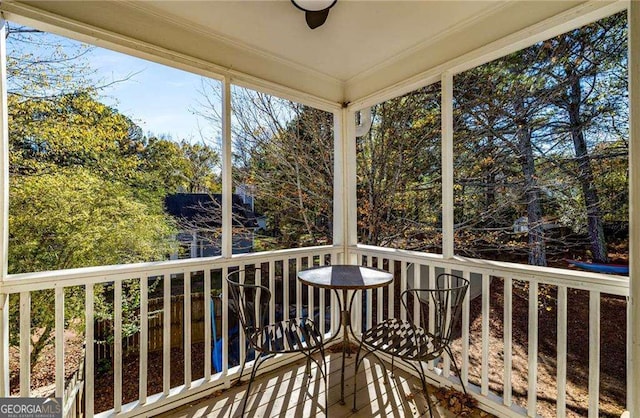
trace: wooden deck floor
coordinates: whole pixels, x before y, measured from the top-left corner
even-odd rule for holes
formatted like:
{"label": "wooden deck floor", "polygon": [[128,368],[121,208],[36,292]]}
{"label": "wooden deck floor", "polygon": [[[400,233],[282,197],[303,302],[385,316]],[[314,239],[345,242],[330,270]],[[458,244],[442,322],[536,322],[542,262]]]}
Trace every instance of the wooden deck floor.
{"label": "wooden deck floor", "polygon": [[[410,417],[429,416],[426,400],[423,396],[419,379],[411,376],[397,369],[395,374],[386,382],[384,369],[374,360],[365,360],[358,373],[357,412],[352,412],[355,355],[347,358],[345,384],[345,397],[346,405],[339,405],[341,355],[337,353],[327,354],[327,361],[329,369],[328,414],[325,408],[326,391],[316,369],[312,366],[312,377],[308,378],[304,372],[305,364],[304,359],[292,364],[287,368],[282,368],[259,377],[252,386],[245,417],[329,417],[333,418],[360,417]],[[242,400],[247,388],[246,383],[203,399],[199,403],[182,407],[164,414],[160,417],[190,418],[203,417],[239,417]],[[454,416],[437,405],[434,409],[434,418]],[[431,394],[432,403],[436,405],[436,398]]]}

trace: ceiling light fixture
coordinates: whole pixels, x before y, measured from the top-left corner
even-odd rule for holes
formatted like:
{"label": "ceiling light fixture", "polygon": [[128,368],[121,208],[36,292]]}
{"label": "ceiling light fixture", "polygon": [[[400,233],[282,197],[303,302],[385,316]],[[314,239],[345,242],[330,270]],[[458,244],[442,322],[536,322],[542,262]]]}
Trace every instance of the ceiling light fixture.
{"label": "ceiling light fixture", "polygon": [[299,9],[305,12],[306,21],[309,28],[314,29],[324,24],[328,16],[330,9],[336,4],[337,0],[291,0],[294,5]]}

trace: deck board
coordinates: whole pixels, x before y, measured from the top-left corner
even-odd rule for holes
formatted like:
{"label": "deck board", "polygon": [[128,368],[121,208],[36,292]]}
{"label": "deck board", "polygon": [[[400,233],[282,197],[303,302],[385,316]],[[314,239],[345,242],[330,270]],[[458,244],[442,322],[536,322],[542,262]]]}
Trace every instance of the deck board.
{"label": "deck board", "polygon": [[[339,405],[341,356],[339,352],[326,355],[330,372],[329,376],[328,405],[330,418],[411,417],[428,416],[427,402],[421,392],[420,380],[396,368],[393,376],[374,360],[365,359],[358,373],[357,412],[352,412],[355,356],[348,357],[346,364],[345,389],[345,405]],[[281,368],[258,377],[253,385],[248,399],[246,416],[254,418],[299,417],[326,417],[325,402],[326,390],[314,364],[311,379],[305,373],[305,360],[300,360],[285,368]],[[235,418],[240,416],[240,410],[247,385],[246,378],[244,384],[230,388],[215,397],[210,397],[199,403],[179,408],[160,415],[161,418],[189,418],[208,417]],[[437,405],[434,409],[434,417],[453,417]],[[431,395],[432,402],[436,406],[437,400]]]}

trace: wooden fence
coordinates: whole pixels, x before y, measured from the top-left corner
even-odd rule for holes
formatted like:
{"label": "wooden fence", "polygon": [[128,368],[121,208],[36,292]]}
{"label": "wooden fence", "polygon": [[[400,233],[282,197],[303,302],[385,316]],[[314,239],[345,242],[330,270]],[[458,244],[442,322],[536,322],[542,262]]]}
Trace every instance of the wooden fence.
{"label": "wooden fence", "polygon": [[[163,347],[163,298],[157,298],[148,300],[148,340],[149,352],[161,351]],[[95,362],[105,359],[111,359],[113,355],[113,331],[112,320],[95,320]],[[171,348],[183,348],[184,315],[184,295],[171,296],[171,310],[170,314],[171,324]],[[203,293],[192,293],[191,298],[191,336],[192,344],[204,342],[205,310],[204,304],[205,298]],[[122,343],[123,353],[137,352],[139,348],[139,331],[134,334],[123,338]],[[222,311],[220,303],[215,303],[216,317],[216,327],[219,338],[222,327]],[[210,303],[208,297],[206,303]]]}
{"label": "wooden fence", "polygon": [[[84,408],[85,402],[84,398],[85,380],[85,365],[84,360],[80,364],[78,370],[73,375],[65,386],[63,398],[63,412],[62,416],[66,418],[79,418],[84,416]],[[84,349],[82,355],[84,359]]]}

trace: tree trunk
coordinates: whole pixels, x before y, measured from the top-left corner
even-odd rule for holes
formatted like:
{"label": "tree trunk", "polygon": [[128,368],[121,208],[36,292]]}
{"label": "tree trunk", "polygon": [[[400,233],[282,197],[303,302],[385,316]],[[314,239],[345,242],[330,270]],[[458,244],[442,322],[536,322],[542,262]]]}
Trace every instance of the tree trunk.
{"label": "tree trunk", "polygon": [[[585,203],[587,216],[587,225],[593,261],[599,263],[607,263],[608,259],[607,248],[605,239],[603,226],[600,214],[600,206],[589,156],[586,142],[582,128],[582,123],[580,113],[580,109],[582,97],[580,82],[580,78],[574,75],[571,79],[570,95],[568,109],[572,137],[578,165],[578,178],[580,182]],[[567,75],[570,76],[574,71],[567,68]]]}
{"label": "tree trunk", "polygon": [[[524,188],[527,204],[528,230],[529,249],[528,254],[528,263],[531,265],[546,266],[546,248],[542,216],[542,211],[540,199],[540,193],[536,178],[535,169],[535,163],[531,141],[531,131],[528,125],[526,118],[518,121],[517,135],[518,145],[520,156],[520,161],[524,177]],[[518,114],[524,114],[524,105],[521,98],[516,98],[521,101],[516,107]]]}
{"label": "tree trunk", "polygon": [[47,325],[44,332],[42,334],[36,341],[32,341],[32,350],[30,354],[30,360],[31,372],[33,372],[35,366],[43,366],[38,363],[38,359],[42,350],[43,350],[48,343],[52,340],[51,335],[53,328],[49,325]]}
{"label": "tree trunk", "polygon": [[[496,177],[494,168],[495,164],[494,159],[493,160],[495,150],[494,141],[494,136],[490,134],[487,137],[487,146],[491,159],[489,164],[485,167],[486,173],[484,180],[486,185],[485,198],[485,203],[487,210],[490,210],[494,205],[496,201],[496,195],[495,191],[496,187]],[[490,226],[494,226],[495,222],[493,218],[488,220],[483,219],[484,222],[488,221]]]}

